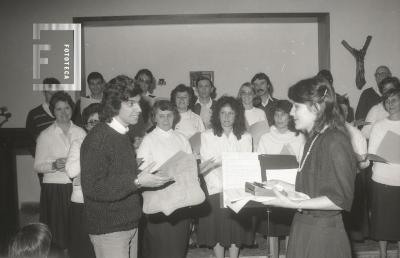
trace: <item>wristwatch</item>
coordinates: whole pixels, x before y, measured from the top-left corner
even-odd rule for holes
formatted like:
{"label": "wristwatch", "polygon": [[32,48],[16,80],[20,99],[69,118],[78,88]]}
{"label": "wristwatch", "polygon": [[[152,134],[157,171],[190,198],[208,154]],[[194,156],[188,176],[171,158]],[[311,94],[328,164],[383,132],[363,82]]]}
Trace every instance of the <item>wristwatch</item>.
{"label": "wristwatch", "polygon": [[135,186],[138,188],[142,187],[141,186],[141,185],[138,178],[137,177],[134,181]]}

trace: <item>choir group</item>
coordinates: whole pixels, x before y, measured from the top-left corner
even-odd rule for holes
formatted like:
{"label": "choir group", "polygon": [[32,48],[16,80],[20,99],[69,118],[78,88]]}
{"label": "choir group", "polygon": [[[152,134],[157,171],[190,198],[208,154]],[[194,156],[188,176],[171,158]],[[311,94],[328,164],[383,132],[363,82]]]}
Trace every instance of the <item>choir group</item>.
{"label": "choir group", "polygon": [[[44,91],[45,102],[29,112],[27,119],[27,128],[36,142],[34,166],[41,185],[39,229],[31,225],[29,230],[19,232],[10,246],[10,257],[22,257],[19,246],[24,232],[37,232],[44,247],[39,257],[46,257],[50,244],[66,251],[71,258],[110,257],[185,258],[190,244],[212,248],[217,258],[225,257],[226,248],[231,258],[239,257],[240,247],[254,245],[256,232],[269,239],[272,257],[279,257],[279,238],[286,239],[286,257],[352,257],[349,238],[354,232],[379,241],[381,257],[386,257],[386,241],[395,241],[400,246],[400,165],[395,162],[370,162],[369,154],[380,154],[386,137],[400,137],[400,84],[387,67],[379,66],[375,75],[378,85],[363,91],[354,117],[347,98],[334,92],[332,73],[324,69],[314,77],[304,79],[292,85],[288,91],[288,99],[277,99],[272,96],[274,86],[266,73],[258,73],[248,82],[241,84],[236,97],[224,95],[216,99],[216,88],[209,77],[199,77],[194,88],[181,84],[172,89],[170,100],[154,97],[156,81],[150,69],[141,69],[133,79],[122,74],[106,82],[99,72],[90,73],[87,80],[91,95],[80,98],[75,104],[67,92]],[[222,188],[221,155],[225,152],[256,152],[260,154],[281,154],[283,149],[296,156],[299,165],[295,185],[277,180],[268,180],[265,184],[273,189],[277,196],[276,200],[268,203],[269,217],[265,208],[248,208],[236,213],[228,208],[221,208]],[[143,201],[141,191],[168,187],[174,180],[156,170],[179,151],[194,155],[198,161],[198,179],[207,198],[202,204],[178,209],[168,216],[162,213],[142,214]],[[267,121],[268,130],[255,145],[248,128],[261,121]],[[311,199],[295,201],[282,194],[282,190],[306,193]],[[189,139],[200,132],[200,150],[192,149]],[[43,84],[58,84],[57,78],[46,78]]]}

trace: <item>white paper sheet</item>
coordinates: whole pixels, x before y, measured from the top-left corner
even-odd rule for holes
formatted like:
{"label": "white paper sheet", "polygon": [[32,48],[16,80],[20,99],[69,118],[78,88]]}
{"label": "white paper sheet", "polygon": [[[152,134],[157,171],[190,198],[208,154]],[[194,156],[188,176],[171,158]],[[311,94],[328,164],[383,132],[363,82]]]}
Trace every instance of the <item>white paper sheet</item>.
{"label": "white paper sheet", "polygon": [[[227,198],[237,198],[241,196],[245,197],[249,195],[244,191],[245,187],[245,182],[261,182],[261,170],[259,161],[257,153],[247,152],[223,152],[222,155],[222,173],[224,208],[229,203]],[[232,193],[228,192],[231,191]]]}
{"label": "white paper sheet", "polygon": [[298,168],[295,169],[282,169],[266,170],[266,174],[267,180],[281,180],[291,184],[295,184],[297,173]]}

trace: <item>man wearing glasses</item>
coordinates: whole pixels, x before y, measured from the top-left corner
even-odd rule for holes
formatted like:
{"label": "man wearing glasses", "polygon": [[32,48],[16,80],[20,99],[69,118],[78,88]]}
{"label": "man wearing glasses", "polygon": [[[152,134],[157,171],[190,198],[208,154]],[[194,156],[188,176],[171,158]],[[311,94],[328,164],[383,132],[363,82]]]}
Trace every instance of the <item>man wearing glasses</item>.
{"label": "man wearing glasses", "polygon": [[382,65],[376,69],[375,75],[376,85],[368,88],[366,89],[361,93],[359,101],[356,109],[355,118],[357,120],[365,121],[367,115],[370,109],[381,101],[381,94],[379,90],[378,86],[382,80],[388,77],[392,76],[390,69],[386,66]]}

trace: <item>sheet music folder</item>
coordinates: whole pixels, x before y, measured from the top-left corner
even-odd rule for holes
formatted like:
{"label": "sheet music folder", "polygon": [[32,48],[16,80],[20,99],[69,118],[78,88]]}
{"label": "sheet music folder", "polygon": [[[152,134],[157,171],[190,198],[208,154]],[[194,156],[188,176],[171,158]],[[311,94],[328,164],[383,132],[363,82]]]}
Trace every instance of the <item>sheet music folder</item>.
{"label": "sheet music folder", "polygon": [[298,168],[299,165],[297,161],[296,156],[292,155],[287,155],[279,154],[275,155],[265,154],[261,154],[258,156],[259,158],[261,169],[261,177],[262,181],[266,181],[267,179],[266,174],[266,170],[291,169],[296,168]]}

